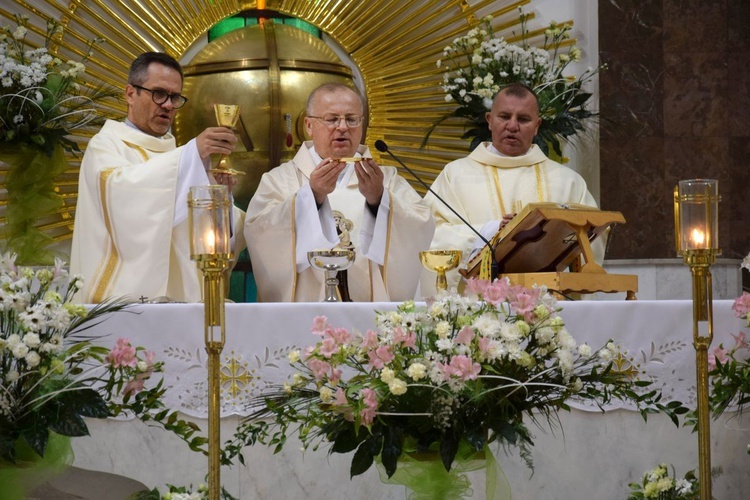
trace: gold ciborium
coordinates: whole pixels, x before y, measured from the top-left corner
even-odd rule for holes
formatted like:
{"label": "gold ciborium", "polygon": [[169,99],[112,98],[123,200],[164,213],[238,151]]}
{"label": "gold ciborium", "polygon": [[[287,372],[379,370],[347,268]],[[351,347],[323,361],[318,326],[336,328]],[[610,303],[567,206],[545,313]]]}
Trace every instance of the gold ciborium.
{"label": "gold ciborium", "polygon": [[[233,130],[240,116],[240,105],[218,104],[214,104],[214,108],[217,124],[220,126],[229,128]],[[217,163],[215,168],[210,171],[213,173],[223,173],[233,175],[243,175],[246,173],[230,168],[227,164],[228,156],[222,155]]]}
{"label": "gold ciborium", "polygon": [[437,273],[436,286],[436,291],[447,291],[447,285],[446,272],[453,269],[457,268],[461,261],[462,253],[460,250],[432,250],[420,252],[420,260],[423,266],[428,270]]}
{"label": "gold ciborium", "polygon": [[355,254],[354,250],[335,249],[331,250],[311,251],[307,254],[310,265],[315,269],[325,271],[326,279],[326,295],[323,302],[340,302],[337,291],[339,281],[337,276],[338,272],[348,269],[353,263],[355,259]]}

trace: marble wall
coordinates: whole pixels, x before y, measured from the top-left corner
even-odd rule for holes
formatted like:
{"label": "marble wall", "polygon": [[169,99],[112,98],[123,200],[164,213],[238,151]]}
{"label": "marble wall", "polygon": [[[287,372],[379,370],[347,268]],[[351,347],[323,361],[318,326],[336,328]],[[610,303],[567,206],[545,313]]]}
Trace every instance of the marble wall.
{"label": "marble wall", "polygon": [[720,244],[725,258],[742,258],[750,249],[750,1],[737,0],[598,0],[600,60],[610,67],[600,76],[601,139],[601,203],[603,209],[622,211],[628,223],[614,230],[607,259],[657,259],[674,257],[673,189],[678,180],[693,178],[717,178],[722,199],[720,206]]}

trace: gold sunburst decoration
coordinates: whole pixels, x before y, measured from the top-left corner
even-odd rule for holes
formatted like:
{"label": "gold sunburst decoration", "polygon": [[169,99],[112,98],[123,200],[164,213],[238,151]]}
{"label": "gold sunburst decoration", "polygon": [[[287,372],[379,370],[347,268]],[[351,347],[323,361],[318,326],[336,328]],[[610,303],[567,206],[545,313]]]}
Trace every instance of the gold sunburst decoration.
{"label": "gold sunburst decoration", "polygon": [[[467,154],[468,143],[460,138],[463,133],[463,122],[447,120],[433,132],[428,147],[420,151],[420,143],[433,122],[453,110],[439,87],[443,72],[436,64],[445,46],[477,24],[483,16],[492,15],[496,32],[513,41],[518,30],[518,9],[532,0],[367,0],[357,1],[335,0],[142,0],[137,2],[96,0],[13,0],[0,6],[0,22],[9,23],[16,13],[28,14],[36,35],[44,35],[45,17],[60,19],[66,30],[54,49],[62,57],[81,59],[89,39],[100,36],[105,39],[87,65],[86,77],[118,88],[124,87],[130,62],[145,50],[163,51],[181,60],[218,21],[247,10],[263,9],[298,18],[321,29],[346,52],[362,74],[369,111],[369,122],[366,141],[371,147],[380,138],[429,183],[446,163]],[[57,188],[66,203],[54,216],[39,222],[42,229],[57,241],[71,238],[80,158],[70,158],[70,168],[57,180]],[[124,100],[111,105],[110,111],[122,118],[126,112]],[[5,222],[5,196],[0,201],[0,224]],[[93,130],[75,137],[84,147]],[[392,162],[375,157],[387,164]]]}

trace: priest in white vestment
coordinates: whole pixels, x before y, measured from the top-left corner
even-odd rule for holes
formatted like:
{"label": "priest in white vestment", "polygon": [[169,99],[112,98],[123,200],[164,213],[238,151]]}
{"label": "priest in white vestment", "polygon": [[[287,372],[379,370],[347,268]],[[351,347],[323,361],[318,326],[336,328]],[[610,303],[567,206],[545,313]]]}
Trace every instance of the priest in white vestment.
{"label": "priest in white vestment", "polygon": [[356,253],[355,262],[347,271],[349,295],[353,301],[400,301],[413,299],[417,290],[421,268],[419,252],[428,248],[434,232],[432,212],[418,194],[392,167],[379,166],[371,157],[369,150],[361,144],[364,113],[362,100],[358,93],[343,84],[325,84],[314,91],[308,100],[305,128],[312,141],[305,142],[292,160],[264,174],[247,210],[245,236],[258,289],[258,300],[266,302],[319,301],[326,297],[324,272],[311,268],[307,258],[308,251],[352,246]]}
{"label": "priest in white vestment", "polygon": [[[584,179],[572,169],[551,160],[532,142],[541,122],[537,98],[529,88],[521,84],[511,84],[496,94],[491,111],[486,114],[493,141],[480,144],[469,156],[447,164],[430,188],[465,219],[488,240],[506,223],[527,204],[538,202],[572,203],[596,207],[596,202],[588,190]],[[432,194],[428,193],[425,198],[432,208],[436,221],[436,230],[430,249],[457,249],[462,251],[464,264],[472,253],[485,245],[472,230]],[[422,295],[427,296],[435,293],[435,274],[424,271],[421,280]],[[604,257],[605,237],[599,237],[591,244],[596,259],[600,264]],[[448,287],[456,287],[460,279],[458,269],[447,273]]]}
{"label": "priest in white vestment", "polygon": [[[76,299],[85,303],[98,303],[113,295],[152,299],[165,296],[177,301],[195,302],[201,300],[202,277],[195,263],[190,260],[187,213],[187,194],[191,186],[212,184],[217,181],[231,185],[234,181],[227,177],[213,179],[207,172],[211,165],[210,154],[230,154],[237,140],[230,128],[209,127],[179,149],[170,130],[176,111],[188,100],[181,94],[183,79],[180,64],[167,54],[148,52],[136,58],[131,66],[125,93],[129,112],[125,123],[109,120],[89,142],[81,165],[70,265],[71,272],[84,276],[84,286]],[[243,223],[242,211],[236,210],[233,217],[240,231]]]}

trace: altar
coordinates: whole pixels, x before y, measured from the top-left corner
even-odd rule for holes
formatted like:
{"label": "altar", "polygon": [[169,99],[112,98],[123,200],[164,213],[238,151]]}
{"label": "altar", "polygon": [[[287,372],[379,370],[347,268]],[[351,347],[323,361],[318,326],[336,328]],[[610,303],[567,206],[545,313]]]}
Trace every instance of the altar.
{"label": "altar", "polygon": [[[662,462],[674,464],[679,476],[698,466],[697,437],[689,428],[678,428],[664,415],[651,415],[646,423],[635,409],[615,404],[604,411],[574,403],[571,413],[561,412],[559,426],[551,432],[529,425],[535,437],[533,476],[515,450],[494,449],[516,499],[627,498],[629,482],[639,481],[645,471]],[[222,441],[230,438],[239,419],[246,414],[244,403],[270,385],[285,381],[289,374],[287,353],[317,341],[310,331],[314,316],[324,315],[332,325],[365,332],[374,327],[375,312],[396,308],[397,304],[311,303],[303,304],[227,304],[226,309],[227,344],[222,355]],[[595,350],[613,339],[618,348],[617,369],[652,381],[664,391],[665,401],[677,399],[692,407],[695,403],[695,380],[691,301],[584,301],[560,303],[566,326],[578,343],[587,343]],[[363,475],[349,479],[350,455],[329,455],[326,449],[302,452],[298,443],[289,442],[279,454],[261,445],[244,449],[245,464],[222,469],[222,483],[227,490],[242,499],[404,499],[404,488],[382,484],[374,467]],[[156,358],[165,362],[166,404],[206,429],[206,357],[203,345],[203,306],[199,304],[144,304],[110,317],[92,331],[103,345],[113,344],[117,337],[127,337],[134,343],[156,352]],[[88,420],[92,436],[73,440],[77,467],[116,474],[135,479],[152,488],[203,483],[207,468],[207,458],[191,451],[175,436],[137,421]],[[721,469],[712,486],[716,498],[740,498],[750,486],[746,448],[750,440],[750,421],[729,414],[712,423],[712,465]],[[730,300],[714,301],[714,343],[733,346],[732,334],[741,331],[744,324],[733,316]],[[484,498],[481,476],[475,478],[475,498]]]}

